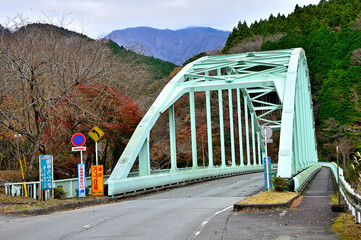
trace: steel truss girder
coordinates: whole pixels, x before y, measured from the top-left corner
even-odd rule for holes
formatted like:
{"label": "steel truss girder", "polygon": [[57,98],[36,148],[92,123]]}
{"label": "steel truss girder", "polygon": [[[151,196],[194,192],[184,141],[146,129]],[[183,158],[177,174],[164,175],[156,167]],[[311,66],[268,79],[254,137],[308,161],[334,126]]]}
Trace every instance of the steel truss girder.
{"label": "steel truss girder", "polygon": [[[194,92],[205,92],[207,101],[207,125],[210,129],[210,91],[218,91],[220,111],[222,108],[222,90],[228,90],[229,100],[231,100],[232,88],[237,91],[237,110],[239,115],[241,110],[240,104],[240,90],[243,96],[245,116],[248,120],[248,112],[251,118],[253,157],[253,165],[261,165],[261,155],[264,156],[264,146],[259,144],[260,140],[260,130],[262,126],[269,125],[275,130],[281,129],[278,175],[287,178],[317,161],[317,157],[315,141],[307,145],[306,137],[314,137],[312,106],[309,90],[301,93],[296,92],[296,84],[303,89],[309,84],[307,68],[303,49],[290,49],[288,50],[272,51],[220,56],[204,57],[193,62],[184,67],[164,88],[137,127],[107,182],[109,196],[123,192],[119,186],[127,177],[137,157],[139,156],[140,174],[143,178],[149,175],[149,139],[150,131],[161,114],[169,109],[170,129],[171,168],[169,174],[175,173],[179,174],[176,164],[176,142],[174,128],[174,103],[185,94],[189,92],[191,110],[193,162],[192,171],[199,171],[197,164],[195,139]],[[272,92],[276,92],[279,99],[279,104],[268,102],[261,98]],[[282,121],[272,121],[266,117],[275,111],[282,109]],[[247,165],[243,165],[243,160],[241,155],[241,167],[250,165],[248,122],[246,119],[247,153]],[[234,157],[234,146],[232,143],[232,169],[237,169]],[[230,169],[225,164],[224,154],[222,149],[222,164],[221,169]],[[258,164],[256,160],[256,148],[254,131],[257,133]],[[209,159],[209,169],[213,168],[213,159]],[[314,148],[311,155],[306,155],[305,151]],[[302,134],[303,127],[307,127],[307,134]],[[212,143],[208,143],[208,148],[212,152]],[[223,119],[220,115],[220,126],[223,126]],[[211,133],[208,129],[208,139],[211,139]],[[152,177],[150,181],[158,182]],[[231,136],[234,140],[232,128]],[[303,120],[307,121],[303,126]],[[127,183],[133,181],[127,179]],[[231,105],[229,111],[232,112]]]}

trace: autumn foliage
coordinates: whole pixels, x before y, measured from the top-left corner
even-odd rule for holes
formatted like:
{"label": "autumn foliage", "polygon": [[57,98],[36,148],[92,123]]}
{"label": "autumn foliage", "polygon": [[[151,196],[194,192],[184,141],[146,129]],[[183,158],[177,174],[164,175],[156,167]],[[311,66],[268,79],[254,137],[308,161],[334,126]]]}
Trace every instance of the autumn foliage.
{"label": "autumn foliage", "polygon": [[[122,93],[125,89],[129,92],[133,83],[146,78],[145,68],[111,51],[106,40],[93,40],[81,35],[51,25],[41,24],[30,24],[21,27],[12,32],[0,32],[0,100],[0,169],[19,169],[18,158],[26,159],[28,166],[28,179],[37,179],[38,154],[50,154],[54,155],[55,178],[71,177],[75,176],[76,164],[80,162],[79,153],[71,152],[71,138],[74,133],[80,132],[85,135],[96,125],[106,132],[105,136],[99,144],[99,153],[100,163],[105,164],[105,171],[112,168],[141,118],[140,111],[134,101]],[[95,161],[94,141],[88,138],[84,158],[87,168]]]}

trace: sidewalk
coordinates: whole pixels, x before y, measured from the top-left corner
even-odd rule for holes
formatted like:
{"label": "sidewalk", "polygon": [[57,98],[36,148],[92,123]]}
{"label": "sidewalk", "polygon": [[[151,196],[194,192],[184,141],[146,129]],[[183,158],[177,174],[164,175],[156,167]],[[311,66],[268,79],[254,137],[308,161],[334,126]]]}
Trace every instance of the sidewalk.
{"label": "sidewalk", "polygon": [[206,235],[210,239],[220,239],[227,240],[232,239],[236,240],[243,239],[275,239],[279,240],[292,239],[326,239],[324,240],[340,239],[330,229],[334,221],[338,214],[331,211],[332,203],[329,196],[334,193],[334,189],[330,170],[326,168],[322,168],[317,174],[311,182],[310,186],[306,190],[301,204],[297,207],[279,211],[265,211],[243,212],[234,212],[229,215],[227,221],[223,230],[215,232],[213,236],[208,233],[196,239],[205,239]]}

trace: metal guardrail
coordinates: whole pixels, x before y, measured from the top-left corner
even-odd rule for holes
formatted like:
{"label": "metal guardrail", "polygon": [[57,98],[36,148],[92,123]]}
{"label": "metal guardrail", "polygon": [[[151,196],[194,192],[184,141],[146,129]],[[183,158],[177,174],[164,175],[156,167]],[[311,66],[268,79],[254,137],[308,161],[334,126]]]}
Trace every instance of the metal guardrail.
{"label": "metal guardrail", "polygon": [[105,184],[109,185],[108,186],[108,196],[121,195],[139,191],[144,191],[171,185],[176,185],[185,183],[198,181],[215,178],[230,176],[239,174],[243,174],[263,171],[263,165],[258,166],[254,166],[232,167],[231,166],[225,167],[215,167],[211,168],[205,167],[201,167],[196,170],[191,168],[183,169],[178,169],[178,171],[170,173],[153,175],[154,174],[149,175],[130,178],[109,179]]}
{"label": "metal guardrail", "polygon": [[[339,168],[339,172],[340,176],[339,177],[340,181],[341,193],[343,196],[349,209],[352,213],[352,214],[355,218],[355,222],[357,223],[361,223],[361,218],[360,214],[361,210],[361,197],[358,193],[358,192],[353,189],[352,188],[350,184],[345,181],[344,176],[342,168]],[[337,171],[337,167],[336,163],[332,162],[333,163],[320,162],[321,165],[324,166],[331,168],[333,175],[335,176],[336,182],[338,182]]]}
{"label": "metal guardrail", "polygon": [[346,182],[343,175],[341,176],[340,177],[340,186],[342,190],[342,195],[343,195],[345,199],[349,209],[351,210],[354,217],[355,217],[355,221],[356,223],[360,223],[361,222],[361,218],[360,214],[361,210],[361,197],[358,193],[358,192],[353,189],[352,188],[349,183]]}
{"label": "metal guardrail", "polygon": [[[76,189],[78,188],[78,178],[68,178],[70,179],[54,180],[53,187],[55,188],[61,186],[66,193],[65,198],[77,197],[77,193]],[[5,194],[15,196],[25,196],[24,186],[23,182],[17,182],[15,183],[5,183]],[[34,181],[32,182],[26,182],[26,185],[28,196],[35,199],[39,199],[39,181]],[[169,169],[165,169],[161,170],[152,170],[150,175],[153,175],[169,173]],[[128,178],[132,178],[139,177],[139,172],[132,172],[128,174]],[[86,185],[87,187],[91,186],[91,177],[86,177]],[[178,171],[188,171],[193,168],[179,168]],[[109,175],[104,175],[104,183],[109,179]],[[43,193],[43,199],[49,198],[46,193]],[[207,169],[207,167],[199,167],[199,169]],[[91,187],[88,192],[91,193]]]}
{"label": "metal guardrail", "polygon": [[[55,188],[61,186],[62,188],[66,193],[65,197],[67,198],[76,197],[77,195],[76,189],[78,188],[78,178],[69,178],[71,179],[54,180],[53,187]],[[25,194],[23,182],[19,182],[15,183],[5,183],[5,194],[7,195],[18,196],[25,196]],[[35,181],[33,182],[26,182],[26,185],[28,196],[35,199],[39,199],[39,181]],[[86,187],[91,186],[91,177],[87,177],[86,180]],[[109,175],[105,175],[104,178],[104,183],[109,177]],[[90,188],[90,192],[91,194],[91,190]]]}

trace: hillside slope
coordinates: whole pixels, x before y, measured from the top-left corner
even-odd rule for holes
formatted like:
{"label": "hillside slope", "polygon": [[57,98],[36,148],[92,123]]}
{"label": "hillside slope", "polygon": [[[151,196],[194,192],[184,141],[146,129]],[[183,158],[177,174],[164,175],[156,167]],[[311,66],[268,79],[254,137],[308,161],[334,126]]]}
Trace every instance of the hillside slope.
{"label": "hillside slope", "polygon": [[131,49],[139,53],[175,63],[175,64],[180,65],[191,57],[201,52],[217,50],[223,47],[230,32],[203,27],[192,27],[174,31],[169,29],[163,30],[147,27],[137,27],[135,28],[129,28],[122,30],[116,30],[107,35],[106,38],[112,40],[118,44],[128,49]]}
{"label": "hillside slope", "polygon": [[246,22],[241,22],[234,28],[227,41],[223,52],[228,53],[242,52],[250,49],[254,51],[263,50],[286,49],[290,48],[301,47],[305,49],[309,68],[315,109],[314,109],[317,131],[318,144],[320,151],[320,160],[330,160],[336,158],[335,146],[339,145],[345,160],[350,157],[352,152],[361,149],[361,141],[359,137],[361,133],[361,80],[361,2],[357,0],[321,0],[318,5],[310,5],[302,7],[296,5],[294,12],[287,16],[278,14],[277,18],[271,14],[268,19],[257,21],[248,26]]}

